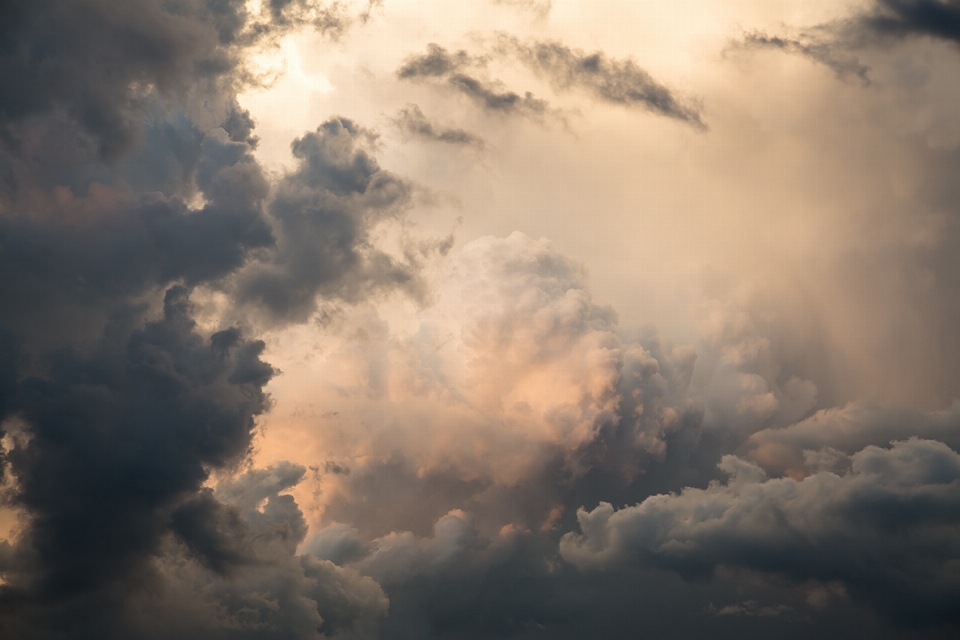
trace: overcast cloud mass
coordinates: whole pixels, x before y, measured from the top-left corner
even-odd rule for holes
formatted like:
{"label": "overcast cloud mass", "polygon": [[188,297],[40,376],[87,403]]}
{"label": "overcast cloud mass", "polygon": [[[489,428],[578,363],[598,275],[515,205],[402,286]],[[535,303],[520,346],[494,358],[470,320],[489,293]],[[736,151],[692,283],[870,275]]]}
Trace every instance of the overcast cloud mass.
{"label": "overcast cloud mass", "polygon": [[671,3],[624,0],[342,0],[16,0],[0,3],[0,638],[159,639],[834,638],[956,638],[960,632],[960,105],[960,4],[954,0],[677,0]]}

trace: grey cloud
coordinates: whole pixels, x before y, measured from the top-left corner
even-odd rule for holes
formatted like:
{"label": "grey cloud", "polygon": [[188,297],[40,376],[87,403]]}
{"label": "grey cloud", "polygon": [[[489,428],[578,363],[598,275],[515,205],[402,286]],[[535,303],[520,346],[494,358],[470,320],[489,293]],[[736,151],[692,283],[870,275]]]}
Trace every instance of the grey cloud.
{"label": "grey cloud", "polygon": [[451,76],[448,80],[449,84],[488,110],[507,114],[516,113],[537,117],[541,117],[548,112],[549,106],[545,100],[535,98],[531,92],[527,92],[522,96],[512,91],[502,89],[500,83],[483,81],[467,75],[458,73]]}
{"label": "grey cloud", "polygon": [[802,55],[830,68],[842,79],[852,76],[859,78],[860,82],[865,85],[870,85],[869,68],[860,62],[857,57],[844,51],[833,43],[815,32],[801,34],[795,38],[780,36],[772,36],[762,32],[755,31],[744,35],[742,46],[749,48],[766,48],[779,49],[787,53]]}
{"label": "grey cloud", "polygon": [[[265,469],[254,469],[218,484],[214,491],[204,490],[186,506],[199,512],[194,502],[210,506],[209,511],[196,521],[213,535],[186,537],[182,526],[173,528],[178,540],[205,567],[216,572],[212,574],[178,556],[176,545],[166,547],[160,561],[164,577],[163,587],[170,592],[162,608],[168,610],[184,606],[182,599],[189,599],[192,604],[186,620],[143,619],[143,628],[132,627],[129,631],[138,637],[151,636],[146,627],[151,624],[157,637],[212,637],[317,639],[351,629],[358,620],[380,616],[387,611],[388,601],[376,581],[324,559],[294,554],[306,532],[306,522],[292,496],[278,494],[300,482],[305,468],[284,461]],[[218,557],[227,563],[220,571],[203,552],[228,548],[240,551]],[[143,607],[149,600],[143,593],[134,593],[132,606]],[[211,531],[211,524],[224,521],[217,513],[229,515],[230,525]]]}
{"label": "grey cloud", "polygon": [[411,199],[412,186],[402,179],[380,168],[376,160],[365,148],[372,140],[372,134],[347,118],[334,118],[293,142],[292,150],[300,165],[277,184],[269,212],[275,223],[277,250],[264,260],[252,263],[237,275],[236,290],[240,300],[263,309],[275,318],[286,320],[304,320],[315,310],[317,295],[355,300],[369,292],[387,288],[401,288],[416,296],[423,292],[416,262],[402,262],[373,246],[369,235],[377,224],[399,214]]}
{"label": "grey cloud", "polygon": [[815,470],[826,462],[821,455],[810,455],[825,449],[840,454],[851,455],[869,445],[884,446],[895,440],[901,440],[914,436],[940,441],[956,450],[960,450],[960,404],[955,403],[948,409],[930,412],[908,407],[889,408],[871,404],[851,403],[844,407],[823,410],[804,420],[784,428],[760,430],[749,438],[750,457],[766,468],[779,473],[789,471],[800,474]]}
{"label": "grey cloud", "polygon": [[843,476],[823,471],[799,481],[788,478],[768,479],[759,466],[731,455],[724,456],[720,466],[731,477],[726,484],[650,497],[638,505],[617,511],[605,502],[592,511],[578,511],[581,534],[566,534],[560,544],[561,556],[585,570],[633,561],[673,569],[691,575],[708,573],[721,565],[781,574],[797,580],[842,580],[854,597],[869,603],[884,615],[912,625],[955,624],[959,621],[953,604],[958,596],[954,565],[960,557],[957,535],[960,524],[960,456],[943,443],[913,438],[886,449],[870,446],[851,456],[851,470]]}
{"label": "grey cloud", "polygon": [[548,102],[533,96],[532,92],[526,92],[522,95],[505,88],[501,82],[481,79],[463,72],[465,68],[481,66],[487,61],[481,57],[474,57],[462,50],[453,53],[431,42],[423,56],[411,56],[397,72],[399,78],[409,80],[429,79],[446,80],[447,85],[464,95],[489,112],[505,114],[515,114],[540,119],[552,113]]}
{"label": "grey cloud", "polygon": [[217,1],[185,0],[175,6],[156,0],[117,3],[104,0],[63,3],[40,1],[5,3],[0,18],[3,47],[0,57],[0,125],[7,130],[28,116],[62,110],[98,139],[98,146],[104,157],[116,159],[139,139],[139,121],[152,91],[172,101],[181,101],[198,92],[206,92],[210,98],[219,99],[219,83],[239,79],[242,74],[241,49],[296,25],[312,22],[324,29],[340,32],[345,26],[343,19],[331,20],[332,13],[341,12],[339,6],[298,0],[269,3],[268,12],[259,16],[251,15],[245,3],[234,0]]}
{"label": "grey cloud", "polygon": [[584,89],[600,100],[632,108],[640,108],[665,116],[687,122],[698,128],[705,129],[699,106],[692,101],[679,98],[676,93],[657,81],[632,59],[620,60],[608,58],[601,50],[590,54],[569,47],[560,42],[548,41],[526,43],[509,36],[501,36],[497,46],[502,55],[515,57],[551,82],[557,90]]}
{"label": "grey cloud", "polygon": [[856,17],[850,27],[854,29],[858,28],[882,36],[904,37],[911,36],[927,36],[960,42],[960,5],[954,0],[877,0],[873,10]]}
{"label": "grey cloud", "polygon": [[[17,479],[9,499],[32,515],[25,534],[18,543],[19,565],[1,589],[4,602],[67,602],[78,595],[102,594],[111,584],[148,571],[150,556],[158,550],[168,516],[183,499],[198,492],[210,469],[229,465],[248,454],[256,419],[270,404],[262,389],[274,371],[259,359],[263,342],[245,342],[235,329],[220,333],[207,340],[196,334],[185,289],[176,286],[167,292],[163,319],[139,327],[111,326],[97,351],[86,357],[67,349],[50,357],[42,376],[20,380],[12,408],[29,428],[29,437],[8,451],[8,465]],[[179,528],[199,543],[212,532],[196,525],[189,502],[178,515]],[[209,554],[212,565],[232,553],[225,549]],[[200,493],[198,509],[211,505]],[[92,619],[109,612],[89,610]]]}
{"label": "grey cloud", "polygon": [[[281,220],[296,215],[297,190],[329,194],[341,215],[395,209],[408,195],[405,183],[380,171],[369,156],[349,150],[351,142],[301,140],[305,168],[274,188],[253,156],[255,122],[237,105],[236,90],[251,80],[242,64],[244,50],[310,22],[332,34],[347,25],[345,6],[295,1],[264,4],[265,14],[251,15],[245,2],[188,0],[174,4],[152,0],[124,3],[93,1],[68,3],[14,1],[0,8],[0,340],[0,426],[15,431],[0,449],[4,502],[22,512],[22,532],[0,550],[0,635],[22,638],[79,637],[314,637],[348,628],[357,617],[382,614],[387,602],[374,581],[328,563],[294,556],[308,528],[292,496],[276,494],[299,481],[304,469],[280,464],[266,475],[245,476],[223,489],[236,504],[203,487],[211,472],[233,472],[249,457],[258,419],[272,404],[263,389],[276,371],[260,358],[265,345],[232,327],[207,335],[197,329],[189,293],[195,286],[229,289],[241,269],[276,261],[277,242],[288,243]],[[394,262],[368,245],[364,232],[345,235],[324,248],[348,254],[362,244],[365,268],[337,292],[365,288],[365,278],[404,280]],[[243,503],[255,493],[264,505]]]}
{"label": "grey cloud", "polygon": [[[261,210],[269,187],[247,144],[231,142],[222,131],[204,137],[197,165],[197,183],[209,203],[194,211],[177,196],[168,198],[157,192],[138,194],[121,186],[93,185],[80,196],[63,187],[49,195],[13,202],[13,212],[0,218],[0,239],[5,249],[0,255],[0,298],[18,301],[0,311],[0,320],[27,342],[28,348],[55,348],[76,335],[94,339],[111,313],[136,298],[178,281],[191,286],[222,278],[245,263],[251,250],[271,245],[274,238]],[[48,318],[42,326],[34,322],[37,317]]]}
{"label": "grey cloud", "polygon": [[913,37],[926,37],[960,44],[960,5],[954,0],[874,0],[870,4],[848,17],[797,31],[795,35],[787,36],[753,32],[745,34],[743,41],[735,45],[750,48],[773,48],[804,56],[829,67],[841,78],[856,76],[865,85],[870,84],[869,67],[861,63],[853,52]]}
{"label": "grey cloud", "polygon": [[344,524],[334,524],[317,531],[304,542],[303,551],[319,558],[333,562],[340,565],[363,558],[370,552],[361,539],[359,530]]}
{"label": "grey cloud", "polygon": [[457,128],[445,127],[428,118],[423,113],[418,105],[412,104],[401,109],[393,120],[397,127],[408,135],[428,140],[458,145],[472,146],[482,149],[485,142],[479,137],[465,130]]}
{"label": "grey cloud", "polygon": [[398,70],[397,75],[402,79],[413,79],[427,77],[444,77],[471,66],[481,66],[485,63],[484,59],[472,56],[463,49],[453,53],[434,43],[429,43],[427,47],[427,53],[420,56],[410,56]]}

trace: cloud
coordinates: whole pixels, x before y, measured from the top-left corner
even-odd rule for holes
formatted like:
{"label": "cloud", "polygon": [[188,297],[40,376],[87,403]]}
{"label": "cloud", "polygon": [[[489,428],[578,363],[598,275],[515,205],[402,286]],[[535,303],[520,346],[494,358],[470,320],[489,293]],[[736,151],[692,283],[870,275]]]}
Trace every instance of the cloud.
{"label": "cloud", "polygon": [[[303,515],[292,496],[279,494],[301,482],[305,468],[282,461],[266,469],[255,469],[219,483],[215,489],[202,491],[198,501],[213,508],[196,520],[205,527],[222,520],[216,513],[227,514],[232,524],[201,538],[201,542],[216,541],[216,545],[197,545],[198,539],[184,535],[183,529],[175,527],[176,541],[186,546],[189,554],[214,571],[213,575],[178,556],[179,546],[169,543],[160,565],[166,602],[151,602],[149,594],[135,594],[133,605],[148,608],[161,604],[161,611],[184,606],[184,599],[192,602],[187,617],[183,621],[143,620],[167,633],[185,637],[206,637],[226,633],[249,638],[281,637],[318,638],[351,629],[357,621],[382,616],[390,604],[377,582],[327,560],[295,553],[307,530]],[[206,552],[228,546],[242,550],[220,570],[210,564]],[[195,504],[187,503],[188,508],[201,511]],[[136,629],[137,635],[145,633],[145,629]]]}
{"label": "cloud", "polygon": [[914,436],[940,441],[956,450],[960,450],[960,407],[955,403],[946,410],[929,412],[909,407],[885,407],[871,404],[851,403],[845,406],[821,410],[804,420],[784,428],[762,430],[750,436],[751,458],[768,469],[800,475],[816,471],[819,464],[824,462],[822,454],[811,458],[811,454],[825,450],[837,452],[832,456],[840,461],[869,445],[884,446],[895,440],[902,440]]}
{"label": "cloud", "polygon": [[952,0],[874,0],[862,9],[849,16],[809,28],[797,30],[795,35],[769,35],[760,31],[746,33],[742,42],[735,45],[750,48],[773,48],[800,55],[831,68],[841,79],[855,75],[863,85],[870,85],[869,69],[853,52],[883,46],[910,38],[932,38],[954,43],[960,42],[960,6]]}
{"label": "cloud", "polygon": [[[244,340],[237,329],[225,329],[205,339],[196,333],[186,289],[174,286],[166,294],[163,318],[140,327],[117,318],[94,353],[86,356],[67,349],[52,356],[43,373],[19,381],[13,408],[28,429],[26,438],[7,452],[9,468],[16,480],[8,499],[31,514],[28,527],[17,545],[18,565],[12,574],[5,574],[4,599],[57,603],[84,594],[98,594],[112,584],[149,571],[149,560],[158,550],[170,513],[179,508],[178,527],[200,542],[209,532],[195,522],[196,508],[177,506],[188,496],[199,493],[197,508],[212,505],[199,491],[210,469],[229,467],[249,453],[258,416],[267,410],[270,402],[263,389],[275,370],[259,359],[264,343]],[[235,553],[230,548],[207,553],[212,567]]]}
{"label": "cloud", "polygon": [[412,104],[401,109],[393,120],[396,126],[407,135],[433,141],[466,146],[473,146],[479,149],[484,149],[484,141],[476,135],[462,129],[445,127],[427,118],[416,104]]}
{"label": "cloud", "polygon": [[731,455],[724,456],[719,466],[731,479],[704,489],[685,489],[678,494],[652,496],[638,505],[617,511],[607,502],[590,511],[577,511],[582,534],[566,534],[560,542],[560,555],[584,570],[638,561],[691,574],[704,574],[721,565],[782,574],[797,580],[841,580],[855,597],[870,603],[885,615],[908,624],[923,625],[958,621],[951,603],[957,598],[956,570],[960,551],[956,544],[960,501],[960,455],[941,442],[912,438],[885,448],[869,446],[851,456],[851,471],[841,476],[824,470],[799,481],[788,478],[767,479],[761,467]]}
{"label": "cloud", "polygon": [[863,85],[870,85],[869,67],[861,63],[857,57],[846,52],[815,32],[802,34],[795,38],[780,36],[772,36],[762,32],[756,31],[745,34],[742,46],[746,48],[764,48],[779,49],[787,53],[798,54],[831,68],[839,78],[845,79],[849,76],[856,76]]}
{"label": "cloud", "polygon": [[399,214],[410,201],[413,188],[408,182],[382,169],[366,148],[376,137],[370,132],[347,118],[333,118],[293,142],[292,150],[299,167],[278,181],[269,209],[277,238],[277,249],[264,259],[251,263],[238,274],[235,284],[238,299],[281,320],[304,321],[316,310],[316,300],[319,295],[355,300],[377,289],[402,288],[416,296],[422,294],[417,263],[399,261],[373,245],[370,235],[377,224]]}
{"label": "cloud", "polygon": [[140,140],[140,121],[154,94],[181,105],[196,97],[230,106],[230,92],[222,87],[248,78],[241,51],[301,25],[310,24],[333,35],[343,32],[351,21],[347,7],[341,4],[291,0],[264,3],[264,12],[254,16],[243,2],[210,2],[187,0],[174,7],[158,0],[137,0],[119,6],[108,0],[96,0],[79,4],[66,4],[44,1],[10,4],[3,9],[4,50],[0,70],[0,120],[6,143],[17,137],[18,127],[31,117],[62,112],[92,135],[102,156],[116,160]]}
{"label": "cloud", "polygon": [[527,43],[513,37],[501,35],[496,47],[502,55],[514,57],[540,75],[547,78],[557,90],[581,89],[586,91],[602,101],[631,108],[640,108],[654,113],[687,122],[700,129],[706,128],[701,116],[699,105],[688,100],[683,100],[630,59],[622,60],[608,58],[602,51],[590,53],[571,48],[558,41],[543,41]]}
{"label": "cloud", "polygon": [[[298,170],[273,180],[255,158],[255,121],[236,101],[237,90],[254,82],[246,66],[246,53],[295,28],[313,25],[335,36],[354,20],[349,6],[296,1],[264,3],[257,15],[243,2],[94,2],[76,3],[13,3],[1,9],[4,47],[0,55],[0,175],[0,469],[4,505],[16,510],[21,524],[0,551],[0,635],[39,639],[83,630],[92,637],[316,637],[350,627],[355,619],[383,614],[388,603],[375,582],[327,562],[294,554],[307,532],[305,519],[291,496],[277,494],[297,484],[304,469],[284,464],[209,488],[211,475],[232,476],[250,461],[259,420],[273,405],[264,388],[278,371],[262,359],[265,342],[249,338],[251,321],[235,298],[227,312],[244,330],[201,314],[191,299],[238,291],[241,275],[272,268],[287,296],[270,311],[287,322],[322,293],[342,297],[410,281],[417,265],[398,267],[367,238],[372,218],[393,214],[409,195],[407,184],[386,172],[361,148],[371,134],[343,119],[297,141],[295,152],[304,162]],[[292,238],[310,227],[328,244],[299,249]],[[325,275],[306,276],[304,261],[332,265]]]}
{"label": "cloud", "polygon": [[493,0],[495,4],[513,7],[521,11],[526,11],[532,13],[541,19],[546,19],[552,9],[552,0]]}
{"label": "cloud", "polygon": [[853,19],[850,28],[878,36],[890,36],[900,38],[911,36],[927,36],[956,42],[960,41],[960,7],[952,0],[877,0],[872,10],[863,13]]}
{"label": "cloud", "polygon": [[427,47],[427,52],[420,56],[410,56],[397,71],[398,77],[402,79],[415,79],[427,77],[446,77],[470,66],[483,66],[486,62],[485,58],[472,56],[463,49],[453,53],[434,43],[429,43]]}
{"label": "cloud", "polygon": [[536,119],[540,119],[553,113],[547,101],[536,97],[530,92],[526,92],[522,95],[508,89],[500,81],[483,79],[463,72],[466,68],[486,65],[486,58],[472,56],[463,50],[453,53],[431,42],[422,56],[410,56],[397,71],[398,78],[406,80],[417,80],[428,79],[445,80],[448,86],[470,99],[485,111],[507,115],[519,115]]}
{"label": "cloud", "polygon": [[[350,315],[341,322],[348,332],[330,346],[321,369],[305,375],[315,376],[328,410],[337,412],[334,424],[370,423],[370,432],[344,434],[343,453],[363,463],[349,463],[351,475],[336,482],[363,483],[368,465],[398,452],[422,474],[448,473],[466,482],[491,480],[509,485],[531,477],[557,456],[576,469],[596,442],[619,443],[626,472],[630,455],[661,456],[664,435],[680,424],[687,413],[684,393],[696,355],[690,351],[655,356],[638,344],[624,344],[616,333],[616,314],[592,301],[584,268],[546,241],[515,233],[506,238],[485,237],[469,243],[453,257],[449,272],[434,288],[434,305],[419,314],[415,331],[395,334],[376,316]],[[375,418],[387,412],[390,421]],[[590,464],[603,464],[603,455]]]}
{"label": "cloud", "polygon": [[[630,108],[638,108],[690,123],[700,129],[705,129],[700,106],[692,101],[682,99],[631,60],[609,59],[601,50],[590,54],[555,41],[526,42],[501,33],[492,49],[494,57],[520,62],[548,81],[556,91],[584,90],[597,99]],[[490,112],[519,113],[540,118],[550,112],[549,103],[527,92],[523,95],[508,90],[498,81],[488,81],[466,73],[468,69],[486,67],[489,57],[474,56],[462,49],[454,53],[432,42],[424,55],[409,57],[397,72],[399,78],[408,80],[425,79],[445,79],[448,84]]]}

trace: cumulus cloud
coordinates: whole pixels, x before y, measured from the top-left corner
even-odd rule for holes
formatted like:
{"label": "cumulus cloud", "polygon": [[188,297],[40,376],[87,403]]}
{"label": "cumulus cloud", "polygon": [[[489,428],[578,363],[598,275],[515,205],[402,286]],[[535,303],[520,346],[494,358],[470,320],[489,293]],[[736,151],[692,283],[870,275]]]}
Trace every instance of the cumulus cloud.
{"label": "cumulus cloud", "polygon": [[278,319],[303,321],[315,311],[317,295],[355,300],[378,288],[403,288],[415,295],[419,294],[418,264],[398,260],[375,246],[369,235],[379,222],[399,214],[410,201],[412,186],[401,178],[383,170],[366,148],[376,138],[371,132],[346,118],[333,118],[293,142],[291,149],[300,166],[279,181],[269,208],[277,239],[276,250],[264,259],[252,263],[238,274],[235,287],[239,300],[266,310]]}
{"label": "cumulus cloud", "polygon": [[[358,459],[381,460],[403,441],[403,455],[422,473],[449,472],[464,481],[489,480],[510,485],[530,476],[557,455],[573,470],[585,463],[589,447],[601,441],[617,442],[626,460],[631,454],[656,458],[664,453],[663,436],[677,426],[687,411],[683,396],[696,357],[692,351],[656,358],[639,344],[624,344],[616,333],[616,314],[592,301],[584,268],[548,242],[516,233],[504,239],[488,237],[471,242],[454,256],[451,271],[435,289],[435,305],[421,314],[418,328],[410,335],[393,335],[385,325],[368,324],[363,343],[348,339],[326,357],[322,376],[329,386],[328,405],[338,412],[334,422],[360,420],[371,425],[371,432],[349,434],[352,445],[343,452]],[[352,474],[341,482],[362,482],[366,463],[351,466]],[[639,463],[635,458],[622,471],[629,474]],[[389,410],[390,421],[375,419]],[[358,317],[345,326],[364,321]]]}
{"label": "cumulus cloud", "polygon": [[642,562],[691,574],[709,572],[721,564],[786,575],[794,579],[841,580],[855,597],[862,598],[893,618],[918,624],[958,620],[952,604],[958,595],[957,570],[960,549],[956,545],[958,502],[960,498],[960,455],[941,442],[912,438],[885,448],[869,446],[851,456],[851,470],[843,475],[822,471],[799,481],[789,478],[768,479],[761,467],[732,455],[724,456],[719,467],[731,477],[725,484],[716,483],[705,489],[686,489],[678,494],[652,496],[636,506],[616,510],[608,503],[577,513],[582,534],[566,534],[559,545],[562,557],[584,569],[608,567],[624,562]]}
{"label": "cumulus cloud", "polygon": [[869,445],[884,446],[893,441],[916,436],[943,442],[955,450],[960,450],[960,407],[955,403],[948,409],[930,412],[908,407],[884,407],[873,404],[851,403],[843,407],[824,409],[804,420],[783,428],[765,429],[754,433],[749,440],[751,458],[766,468],[780,473],[789,472],[795,476],[814,471],[825,462],[822,451],[833,452],[832,460],[837,463]]}
{"label": "cumulus cloud", "polygon": [[[237,93],[259,85],[249,54],[277,52],[278,37],[308,26],[335,40],[372,19],[382,2],[152,0],[61,2],[6,2],[0,13],[0,525],[11,508],[17,523],[0,543],[0,635],[31,640],[75,636],[103,638],[542,637],[624,637],[642,627],[652,634],[751,636],[782,617],[800,637],[816,635],[818,616],[836,615],[866,638],[886,629],[878,614],[909,626],[956,622],[960,464],[956,405],[938,411],[855,402],[829,409],[838,392],[782,321],[723,292],[694,303],[688,344],[673,344],[664,332],[623,330],[613,309],[594,300],[585,266],[545,239],[481,236],[452,251],[455,239],[410,240],[415,183],[388,170],[399,157],[358,121],[327,111],[291,143],[292,166],[271,173],[261,165],[257,122]],[[572,48],[557,40],[498,35],[478,54],[433,45],[402,62],[396,78],[444,88],[488,113],[542,121],[559,114],[547,101],[494,79],[504,66],[521,67],[559,94],[578,91],[596,101],[663,116],[705,131],[703,108],[629,59]],[[840,21],[787,36],[748,33],[744,46],[779,48],[815,59],[844,76],[868,78],[859,51],[916,36],[957,42],[953,2],[883,0]],[[423,140],[483,148],[482,138],[410,103],[393,118],[400,133]],[[944,361],[950,362],[955,262],[947,240],[927,260],[931,297],[943,302]],[[955,153],[945,151],[928,178],[932,205],[946,211],[941,237],[953,239]],[[551,2],[512,0],[501,3],[539,16],[544,30]],[[400,249],[387,250],[383,236],[399,226]]]}
{"label": "cumulus cloud", "polygon": [[[3,547],[0,569],[0,630],[16,637],[47,638],[84,628],[91,637],[207,637],[211,635],[316,637],[385,611],[386,600],[376,583],[328,563],[294,556],[308,529],[293,497],[276,494],[298,482],[304,469],[278,466],[264,479],[254,474],[223,485],[224,499],[206,485],[213,474],[231,475],[249,461],[260,418],[273,404],[264,389],[277,371],[261,358],[266,344],[238,328],[210,321],[200,328],[193,302],[197,289],[232,292],[243,283],[236,274],[273,268],[295,303],[274,306],[288,320],[317,293],[346,296],[347,284],[330,293],[320,286],[362,267],[352,286],[394,268],[367,240],[365,218],[406,198],[403,182],[379,170],[374,160],[354,147],[354,138],[368,135],[347,120],[329,135],[307,134],[296,145],[305,166],[273,185],[253,154],[257,143],[252,116],[237,105],[236,90],[250,81],[244,53],[298,26],[313,25],[334,36],[352,20],[348,6],[296,1],[264,3],[259,14],[242,2],[12,3],[1,9],[5,45],[0,59],[0,293],[0,461],[5,505],[18,511],[21,525]],[[291,262],[277,259],[277,249],[290,250],[293,220],[314,213],[333,221],[321,233],[344,232],[312,255],[324,265],[348,263],[315,280],[302,275],[303,252]],[[199,593],[195,603],[177,593]]]}

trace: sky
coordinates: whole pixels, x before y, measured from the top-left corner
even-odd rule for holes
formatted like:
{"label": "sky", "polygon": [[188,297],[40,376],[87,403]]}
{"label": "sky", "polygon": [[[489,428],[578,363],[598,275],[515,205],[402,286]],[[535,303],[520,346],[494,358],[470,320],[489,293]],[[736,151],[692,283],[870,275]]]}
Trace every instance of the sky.
{"label": "sky", "polygon": [[315,639],[951,638],[960,633],[960,159],[960,7],[956,0],[340,0],[14,0],[0,4],[0,637],[32,639]]}

